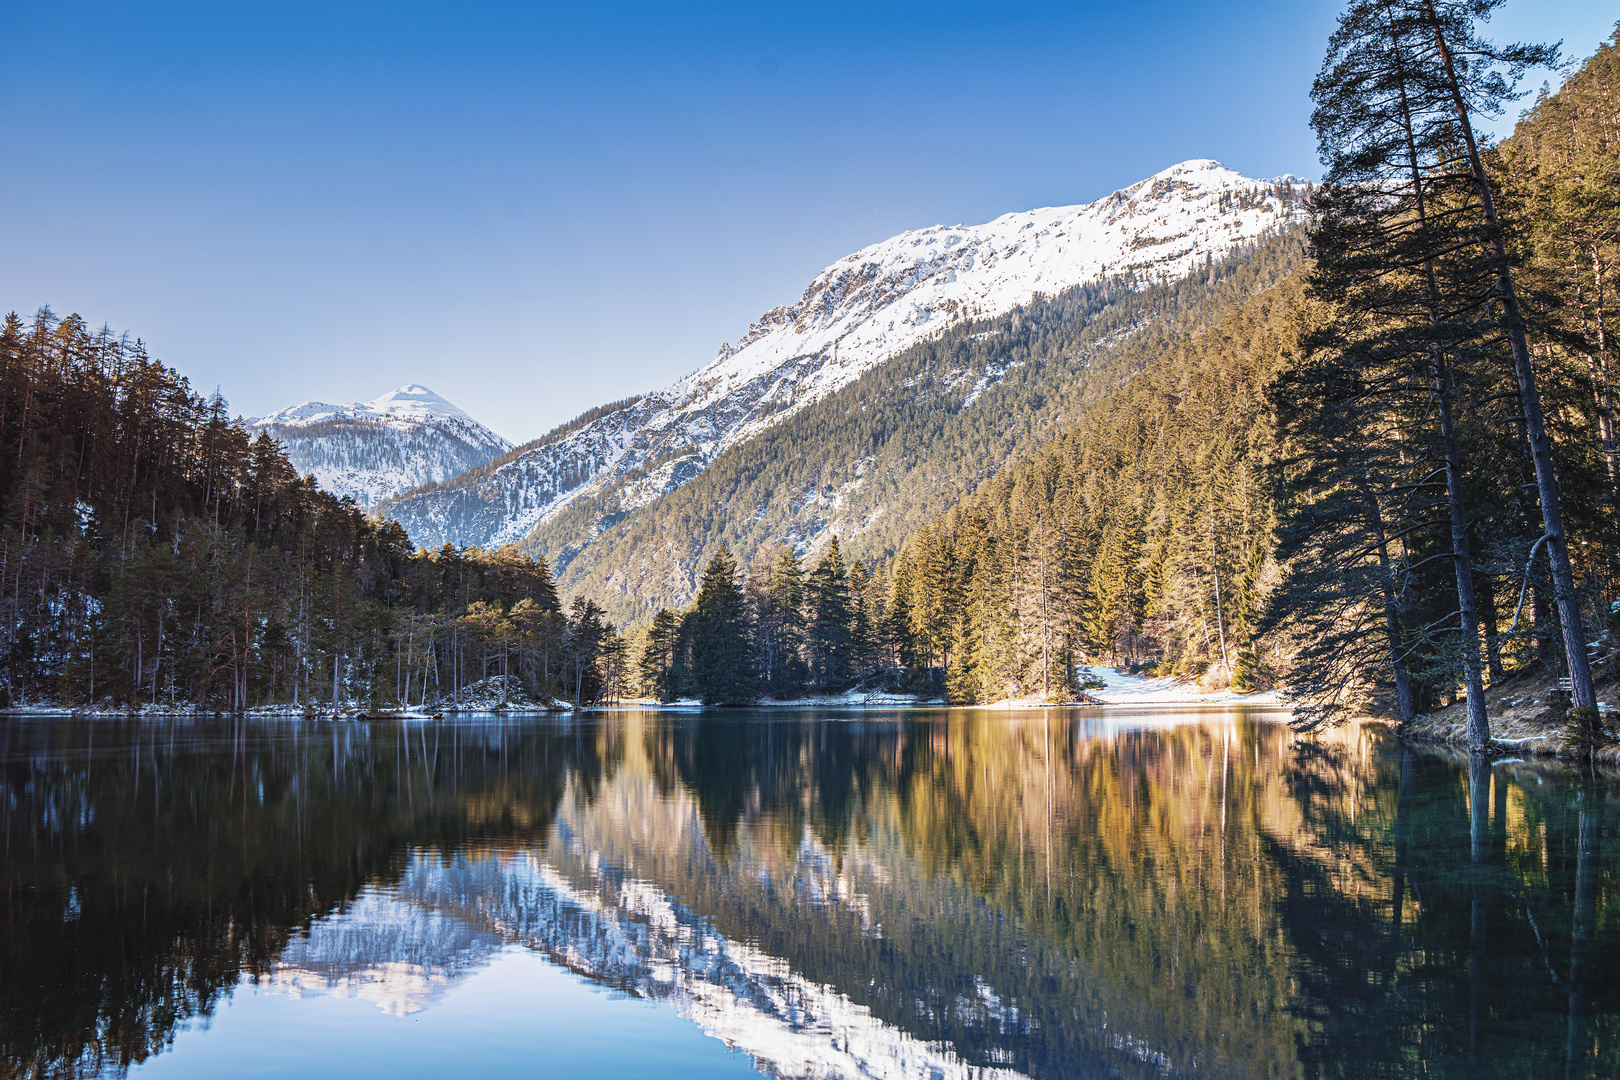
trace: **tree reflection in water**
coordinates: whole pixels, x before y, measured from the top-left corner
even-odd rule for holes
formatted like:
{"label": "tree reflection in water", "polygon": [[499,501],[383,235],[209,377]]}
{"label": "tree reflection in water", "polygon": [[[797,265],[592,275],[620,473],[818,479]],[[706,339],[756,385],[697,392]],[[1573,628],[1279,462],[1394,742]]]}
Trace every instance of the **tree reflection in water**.
{"label": "tree reflection in water", "polygon": [[661,999],[750,1050],[748,1025],[775,1025],[760,1068],[792,1075],[813,1051],[853,1069],[861,1054],[886,1054],[920,1068],[992,1069],[1039,1077],[1610,1076],[1619,1071],[1615,865],[1603,855],[1618,812],[1610,784],[1551,765],[1485,762],[1404,746],[1369,730],[1303,743],[1283,727],[1234,714],[1132,725],[1114,713],[996,714],[958,710],[842,718],[814,714],[618,714],[573,722],[478,720],[428,725],[26,720],[0,726],[7,880],[0,972],[0,1051],[10,1072],[47,1077],[117,1072],[164,1049],[186,1019],[213,1012],[241,980],[355,979],[356,965],[408,954],[424,977],[448,985],[498,945],[518,941],[592,978]]}

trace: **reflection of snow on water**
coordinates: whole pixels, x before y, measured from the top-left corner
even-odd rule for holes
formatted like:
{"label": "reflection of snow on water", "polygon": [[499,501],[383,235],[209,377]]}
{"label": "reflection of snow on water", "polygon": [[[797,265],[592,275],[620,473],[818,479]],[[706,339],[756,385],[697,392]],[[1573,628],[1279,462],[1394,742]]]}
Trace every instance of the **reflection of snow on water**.
{"label": "reflection of snow on water", "polygon": [[401,1016],[420,1011],[447,992],[458,980],[485,966],[502,944],[498,938],[460,919],[404,902],[391,891],[367,889],[345,910],[318,921],[288,944],[262,985],[293,997],[320,994],[371,1001],[391,1015]]}
{"label": "reflection of snow on water", "polygon": [[[709,1034],[750,1055],[759,1068],[780,1077],[961,1078],[965,1080],[1013,1080],[1022,1073],[965,1063],[948,1044],[917,1039],[884,1022],[834,988],[799,976],[785,960],[716,933],[708,923],[650,883],[600,874],[588,886],[576,886],[549,864],[530,854],[476,859],[416,860],[407,873],[399,895],[431,909],[454,913],[496,928],[501,937],[533,947],[582,975],[637,996],[667,1001]],[[858,910],[862,905],[836,874],[825,874],[815,887],[827,903],[844,899]],[[974,1006],[993,1024],[1006,1025],[1009,1012],[986,986]]]}

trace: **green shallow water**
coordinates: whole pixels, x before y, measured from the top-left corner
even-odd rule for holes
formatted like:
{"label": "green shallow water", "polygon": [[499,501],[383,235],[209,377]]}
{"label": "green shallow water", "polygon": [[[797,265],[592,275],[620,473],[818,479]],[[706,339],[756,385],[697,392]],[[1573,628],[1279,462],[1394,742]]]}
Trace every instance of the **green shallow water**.
{"label": "green shallow water", "polygon": [[1357,729],[1306,742],[1267,715],[1236,710],[820,711],[616,712],[570,720],[473,717],[420,724],[14,718],[0,722],[0,814],[4,814],[6,878],[0,901],[0,1060],[7,1076],[285,1076],[1324,1077],[1614,1077],[1620,1065],[1620,787],[1555,763],[1476,761]]}

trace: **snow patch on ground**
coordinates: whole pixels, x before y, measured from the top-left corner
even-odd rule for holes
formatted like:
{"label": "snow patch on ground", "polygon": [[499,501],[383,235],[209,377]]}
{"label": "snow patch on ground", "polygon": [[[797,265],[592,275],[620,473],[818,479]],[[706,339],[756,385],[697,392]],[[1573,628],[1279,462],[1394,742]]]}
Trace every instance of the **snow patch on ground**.
{"label": "snow patch on ground", "polygon": [[1284,705],[1281,696],[1274,691],[1243,694],[1228,690],[1218,691],[1202,691],[1193,683],[1172,677],[1152,677],[1124,674],[1112,668],[1099,666],[1082,666],[1078,670],[1082,678],[1089,677],[1102,681],[1105,687],[1087,692],[1101,703],[1112,705],[1161,704],[1223,704]]}
{"label": "snow patch on ground", "polygon": [[572,703],[554,699],[545,703],[533,697],[515,676],[492,676],[462,687],[459,694],[442,704],[431,706],[437,712],[471,712],[478,713],[500,711],[522,712],[572,710]]}

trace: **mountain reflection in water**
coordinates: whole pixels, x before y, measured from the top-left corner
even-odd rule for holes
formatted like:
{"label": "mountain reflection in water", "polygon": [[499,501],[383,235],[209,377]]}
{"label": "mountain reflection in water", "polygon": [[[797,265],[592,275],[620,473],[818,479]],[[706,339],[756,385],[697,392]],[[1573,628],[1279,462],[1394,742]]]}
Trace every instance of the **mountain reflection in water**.
{"label": "mountain reflection in water", "polygon": [[287,722],[10,720],[0,725],[7,881],[0,972],[0,1052],[8,1074],[61,1077],[117,1073],[165,1051],[188,1022],[223,1009],[245,978],[267,993],[361,997],[398,1016],[427,1010],[506,948],[527,948],[595,983],[668,1005],[775,1076],[992,1077],[1613,1077],[1620,1069],[1615,788],[1559,765],[1473,762],[1357,729],[1312,742],[1240,713],[1148,717],[1061,710],[1027,715],[944,710],[890,715],[620,713],[583,721],[473,720],[408,726]]}

